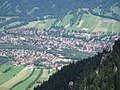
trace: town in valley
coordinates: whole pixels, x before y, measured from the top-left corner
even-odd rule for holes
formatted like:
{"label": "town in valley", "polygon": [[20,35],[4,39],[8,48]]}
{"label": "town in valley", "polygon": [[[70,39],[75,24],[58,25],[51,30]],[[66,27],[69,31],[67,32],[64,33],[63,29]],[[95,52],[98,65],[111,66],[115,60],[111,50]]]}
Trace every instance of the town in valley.
{"label": "town in valley", "polygon": [[[31,29],[33,28],[25,29],[21,28],[21,29],[12,30],[8,30],[1,32],[0,33],[0,56],[6,57],[9,58],[10,62],[8,63],[12,63],[15,66],[25,65],[26,66],[25,70],[26,69],[34,70],[32,69],[36,66],[40,67],[39,68],[44,66],[45,67],[51,72],[52,71],[60,70],[63,66],[67,65],[72,62],[79,60],[81,60],[86,57],[83,56],[85,56],[90,57],[88,56],[93,56],[99,52],[103,52],[101,51],[107,47],[109,47],[111,50],[112,48],[113,42],[119,38],[119,33],[116,34],[111,32],[88,32],[84,27],[84,29],[80,31],[76,31],[72,30],[73,31],[65,30],[56,30],[58,29],[52,30],[48,30],[42,29],[44,30],[36,29]],[[82,54],[82,55],[80,54],[81,52]],[[69,56],[68,54],[69,52]]]}

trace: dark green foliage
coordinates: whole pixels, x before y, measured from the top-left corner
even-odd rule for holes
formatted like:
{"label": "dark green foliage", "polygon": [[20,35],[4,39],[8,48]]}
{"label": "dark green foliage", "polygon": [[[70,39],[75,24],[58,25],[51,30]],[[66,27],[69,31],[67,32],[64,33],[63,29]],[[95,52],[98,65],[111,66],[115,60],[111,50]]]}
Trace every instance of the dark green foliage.
{"label": "dark green foliage", "polygon": [[[76,62],[78,63],[73,63],[69,65],[62,68],[62,70],[57,72],[50,77],[48,81],[44,82],[41,86],[36,87],[35,90],[120,90],[120,38],[117,42],[116,40],[114,47],[113,45],[113,50],[110,51],[109,48],[108,48],[101,53],[99,53],[93,57],[91,58],[86,59],[81,61]],[[73,83],[70,87],[70,82],[74,82]]]}
{"label": "dark green foliage", "polygon": [[9,61],[8,57],[6,57],[0,56],[0,65],[1,65]]}

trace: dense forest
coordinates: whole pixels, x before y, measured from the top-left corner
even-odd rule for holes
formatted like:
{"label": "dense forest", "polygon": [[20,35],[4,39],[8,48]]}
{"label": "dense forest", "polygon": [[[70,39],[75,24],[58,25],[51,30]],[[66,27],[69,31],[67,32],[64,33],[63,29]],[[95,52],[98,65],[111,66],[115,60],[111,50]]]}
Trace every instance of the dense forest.
{"label": "dense forest", "polygon": [[36,86],[34,90],[120,90],[120,39],[117,41],[116,41],[112,48],[107,47],[102,53],[99,53],[93,57],[88,58],[81,61],[75,62],[77,63],[72,63],[69,65],[62,68],[62,70],[58,71],[50,77],[48,81],[44,82],[43,83],[41,86]]}

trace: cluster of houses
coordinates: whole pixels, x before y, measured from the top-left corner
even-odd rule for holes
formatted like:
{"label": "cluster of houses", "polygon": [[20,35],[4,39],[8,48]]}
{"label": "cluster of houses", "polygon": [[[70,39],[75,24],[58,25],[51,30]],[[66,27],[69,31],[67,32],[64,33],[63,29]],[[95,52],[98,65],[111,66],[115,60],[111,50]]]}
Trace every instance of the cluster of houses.
{"label": "cluster of houses", "polygon": [[[46,51],[51,51],[53,48],[58,50],[67,49],[75,49],[79,51],[86,52],[95,52],[102,51],[106,46],[112,47],[114,40],[118,39],[119,38],[119,34],[108,33],[102,32],[93,32],[91,33],[83,30],[83,31],[76,32],[76,31],[55,30],[54,31],[48,30],[43,30],[25,29],[19,29],[15,30],[11,30],[2,32],[0,38],[0,44],[7,44],[7,43],[15,46],[19,45],[21,47],[13,48],[8,48],[0,47],[0,56],[5,56],[12,55],[13,61],[14,59],[13,64],[17,66],[17,65],[26,64],[33,65],[33,62],[36,60],[43,58],[44,60],[41,61],[40,65],[43,65],[49,68],[57,68],[59,69],[65,65],[68,65],[63,63],[64,62],[68,63],[72,61],[71,59],[66,59],[60,54],[59,54],[56,56],[53,54]],[[29,48],[33,47],[32,49],[26,48],[20,48],[24,45],[25,46],[31,47]],[[42,51],[38,50],[39,47]],[[62,63],[60,63],[61,61]],[[66,35],[68,36],[65,36]]]}
{"label": "cluster of houses", "polygon": [[[24,69],[27,70],[33,70],[34,67],[33,62],[39,59],[40,60],[39,64],[40,66],[44,66],[49,69],[55,69],[53,70],[58,69],[59,69],[65,65],[66,65],[71,62],[73,61],[71,59],[67,59],[54,56],[53,54],[48,54],[50,53],[43,52],[32,50],[16,49],[0,49],[0,56],[8,57],[10,58],[12,63],[14,66],[26,65],[28,66]],[[67,64],[59,63],[62,62],[66,63]]]}

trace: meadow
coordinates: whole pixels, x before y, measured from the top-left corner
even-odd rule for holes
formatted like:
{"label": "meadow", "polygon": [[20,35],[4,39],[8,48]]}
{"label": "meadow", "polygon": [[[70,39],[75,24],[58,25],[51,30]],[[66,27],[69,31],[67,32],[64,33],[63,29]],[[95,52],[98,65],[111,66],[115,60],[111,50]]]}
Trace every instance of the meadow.
{"label": "meadow", "polygon": [[61,18],[63,19],[61,20],[56,23],[56,26],[61,26],[66,27],[68,25],[69,26],[70,21],[73,17],[73,15],[68,13],[65,17]]}
{"label": "meadow", "polygon": [[55,19],[48,19],[46,20],[40,20],[34,27],[34,28],[39,29],[44,29],[49,30],[51,28],[52,24],[55,24],[53,23],[57,20]]}
{"label": "meadow", "polygon": [[[21,71],[24,67],[22,66],[17,66],[19,67],[14,67],[9,71],[5,73],[0,74],[0,85],[2,85],[3,84],[12,78]],[[0,87],[1,87],[2,86],[0,86]]]}
{"label": "meadow", "polygon": [[[120,22],[112,19],[106,18],[101,17],[90,14],[87,14],[79,15],[77,19],[73,25],[70,24],[72,23],[71,20],[72,18],[73,20],[74,16],[73,14],[69,14],[68,12],[68,14],[61,19],[62,20],[57,21],[56,22],[57,18],[50,19],[38,20],[30,22],[28,22],[28,24],[18,27],[13,28],[13,29],[20,28],[28,28],[43,29],[49,30],[49,29],[53,30],[56,29],[52,26],[54,25],[56,27],[63,27],[68,30],[82,30],[86,29],[90,32],[95,32],[99,31],[104,32],[111,32],[115,33],[120,32]],[[4,30],[6,28],[12,27],[18,25],[18,26],[22,23],[18,21],[14,22],[12,22],[6,25],[7,26],[0,27],[0,30]],[[6,16],[6,21],[11,19],[14,17],[9,18],[9,17],[7,18]]]}
{"label": "meadow", "polygon": [[10,64],[4,64],[0,66],[0,74],[4,73],[2,72],[9,68],[13,66]]}
{"label": "meadow", "polygon": [[25,90],[28,85],[36,79],[40,72],[40,69],[35,69],[32,75],[31,74],[31,78],[30,76],[27,80],[13,88],[12,90]]}
{"label": "meadow", "polygon": [[[95,32],[99,31],[104,32],[114,32],[112,33],[120,32],[120,28],[119,30],[120,26],[120,22],[115,20],[105,18],[89,14],[84,14],[83,16],[79,16],[78,19],[77,19],[75,24],[71,26],[67,26],[67,28],[65,29],[72,30],[82,30],[86,29],[90,32]],[[82,17],[81,19],[79,18]]]}
{"label": "meadow", "polygon": [[[13,77],[10,77],[10,76],[12,76],[12,74],[10,75],[10,74],[7,74],[5,79],[5,75],[3,77],[0,76],[0,78],[3,78],[4,81],[7,77],[9,77],[9,80],[6,80],[6,82],[1,85],[0,88],[3,88],[3,87],[8,89],[12,88],[14,85],[27,78],[27,77],[29,77],[30,74],[33,72],[31,70],[25,70],[23,69],[23,66],[16,67],[16,69],[15,70],[13,70],[14,72],[18,72],[17,73],[13,75]],[[10,73],[12,73],[12,71]],[[20,67],[21,67],[21,68]],[[22,69],[22,70],[21,69]]]}
{"label": "meadow", "polygon": [[[39,86],[42,82],[48,80],[50,76],[48,73],[48,70],[44,68],[43,69],[43,73],[42,74],[36,82],[30,89],[31,90],[35,89],[33,88],[36,87],[38,84]],[[37,83],[38,81],[39,83]],[[40,83],[40,82],[41,82],[41,83]]]}

